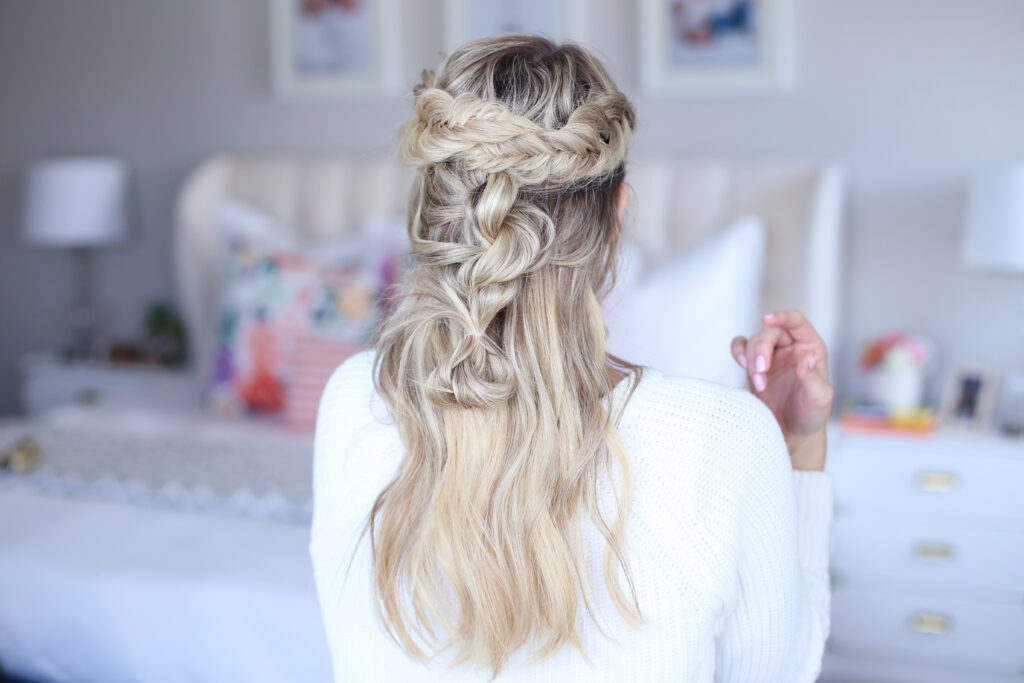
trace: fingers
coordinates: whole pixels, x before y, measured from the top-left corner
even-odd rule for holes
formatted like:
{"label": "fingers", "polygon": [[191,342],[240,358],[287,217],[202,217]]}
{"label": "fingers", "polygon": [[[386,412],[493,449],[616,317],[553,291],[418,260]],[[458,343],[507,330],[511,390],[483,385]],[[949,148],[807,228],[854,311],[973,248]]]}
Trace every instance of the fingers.
{"label": "fingers", "polygon": [[747,353],[748,371],[753,374],[764,374],[770,369],[776,347],[782,344],[791,343],[791,339],[785,331],[776,327],[765,327],[750,339],[746,349]]}
{"label": "fingers", "polygon": [[[732,340],[730,351],[737,363],[745,369],[751,386],[757,392],[765,391],[768,378],[778,347],[794,345],[793,351],[796,355],[797,376],[803,381],[811,382],[823,395],[832,391],[827,378],[827,352],[823,340],[807,319],[797,310],[784,310],[770,313],[763,318],[764,328],[748,339],[739,335]],[[817,377],[811,376],[812,371]]]}
{"label": "fingers", "polygon": [[816,354],[808,354],[807,358],[801,360],[797,367],[797,375],[803,385],[807,395],[812,403],[817,406],[830,409],[834,396],[834,389],[828,381],[824,363],[818,359]]}
{"label": "fingers", "polygon": [[783,310],[767,314],[762,318],[764,325],[785,330],[796,342],[811,345],[819,356],[819,361],[827,363],[827,350],[821,337],[807,319],[797,310]]}
{"label": "fingers", "polygon": [[746,368],[748,364],[746,353],[747,338],[742,336],[737,336],[732,341],[730,351],[732,356],[741,367]]}
{"label": "fingers", "polygon": [[780,328],[766,327],[749,339],[738,335],[733,339],[731,345],[731,353],[738,364],[746,370],[750,385],[757,392],[764,391],[767,385],[767,373],[771,366],[776,346],[793,342],[788,334]]}
{"label": "fingers", "polygon": [[767,324],[775,325],[795,329],[805,326],[810,327],[813,331],[813,328],[800,311],[794,310],[783,310],[771,312],[763,316],[763,321]]}

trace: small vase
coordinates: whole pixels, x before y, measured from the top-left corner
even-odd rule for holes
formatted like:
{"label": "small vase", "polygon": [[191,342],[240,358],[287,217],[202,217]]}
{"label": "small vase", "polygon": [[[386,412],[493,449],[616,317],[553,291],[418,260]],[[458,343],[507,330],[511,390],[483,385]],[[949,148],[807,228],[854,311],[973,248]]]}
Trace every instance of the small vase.
{"label": "small vase", "polygon": [[883,407],[892,412],[905,412],[919,408],[922,402],[924,383],[924,372],[919,368],[908,367],[899,369],[877,368],[871,371],[868,377],[868,392],[871,402]]}

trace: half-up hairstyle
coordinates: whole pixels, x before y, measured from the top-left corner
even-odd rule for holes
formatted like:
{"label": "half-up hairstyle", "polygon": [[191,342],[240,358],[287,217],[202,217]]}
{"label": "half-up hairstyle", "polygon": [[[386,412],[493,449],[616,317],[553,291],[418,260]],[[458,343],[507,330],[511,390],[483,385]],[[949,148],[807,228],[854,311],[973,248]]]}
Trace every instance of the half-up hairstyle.
{"label": "half-up hairstyle", "polygon": [[[418,168],[407,221],[413,263],[399,292],[396,307],[380,330],[373,377],[407,448],[394,479],[378,497],[369,516],[375,592],[382,619],[397,642],[413,657],[426,659],[442,651],[498,674],[511,654],[529,644],[539,659],[569,643],[582,649],[578,625],[580,605],[597,621],[582,540],[583,524],[593,523],[606,540],[603,581],[622,618],[634,624],[641,618],[622,544],[630,489],[629,467],[616,427],[620,415],[610,403],[615,382],[625,376],[634,390],[642,369],[607,353],[600,301],[612,287],[619,235],[617,199],[634,122],[634,110],[598,61],[579,46],[516,33],[467,43],[415,88],[415,114],[399,131],[398,152],[402,162]],[[602,487],[614,494],[610,502],[598,494]]]}

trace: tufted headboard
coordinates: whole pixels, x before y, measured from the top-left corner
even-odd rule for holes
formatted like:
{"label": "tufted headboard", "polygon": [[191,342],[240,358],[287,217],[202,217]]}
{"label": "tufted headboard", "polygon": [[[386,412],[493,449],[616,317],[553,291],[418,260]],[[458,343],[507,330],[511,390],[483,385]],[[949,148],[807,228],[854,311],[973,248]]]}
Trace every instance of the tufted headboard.
{"label": "tufted headboard", "polygon": [[[704,237],[740,214],[757,214],[767,227],[763,309],[797,308],[805,312],[832,349],[837,334],[842,263],[840,258],[844,176],[838,166],[785,162],[678,162],[641,160],[630,163],[626,179],[632,190],[625,230],[655,261]],[[240,199],[274,216],[304,240],[313,242],[359,231],[370,215],[390,214],[404,217],[413,172],[392,160],[335,157],[221,156],[203,162],[187,178],[178,199],[174,256],[180,299],[191,336],[195,370],[205,375],[219,304],[222,262],[222,239],[218,232],[217,205],[222,198]]]}

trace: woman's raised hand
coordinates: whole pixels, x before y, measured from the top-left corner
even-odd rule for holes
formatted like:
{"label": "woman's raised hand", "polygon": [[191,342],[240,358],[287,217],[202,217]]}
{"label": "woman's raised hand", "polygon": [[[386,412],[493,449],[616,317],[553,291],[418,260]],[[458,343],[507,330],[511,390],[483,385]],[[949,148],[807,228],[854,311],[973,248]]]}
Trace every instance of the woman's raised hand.
{"label": "woman's raised hand", "polygon": [[823,470],[825,458],[825,429],[832,407],[834,391],[828,380],[826,349],[822,338],[799,311],[779,311],[763,316],[763,328],[749,339],[739,336],[733,339],[731,349],[734,358],[746,371],[751,390],[766,404],[775,416],[785,437],[794,470]]}

